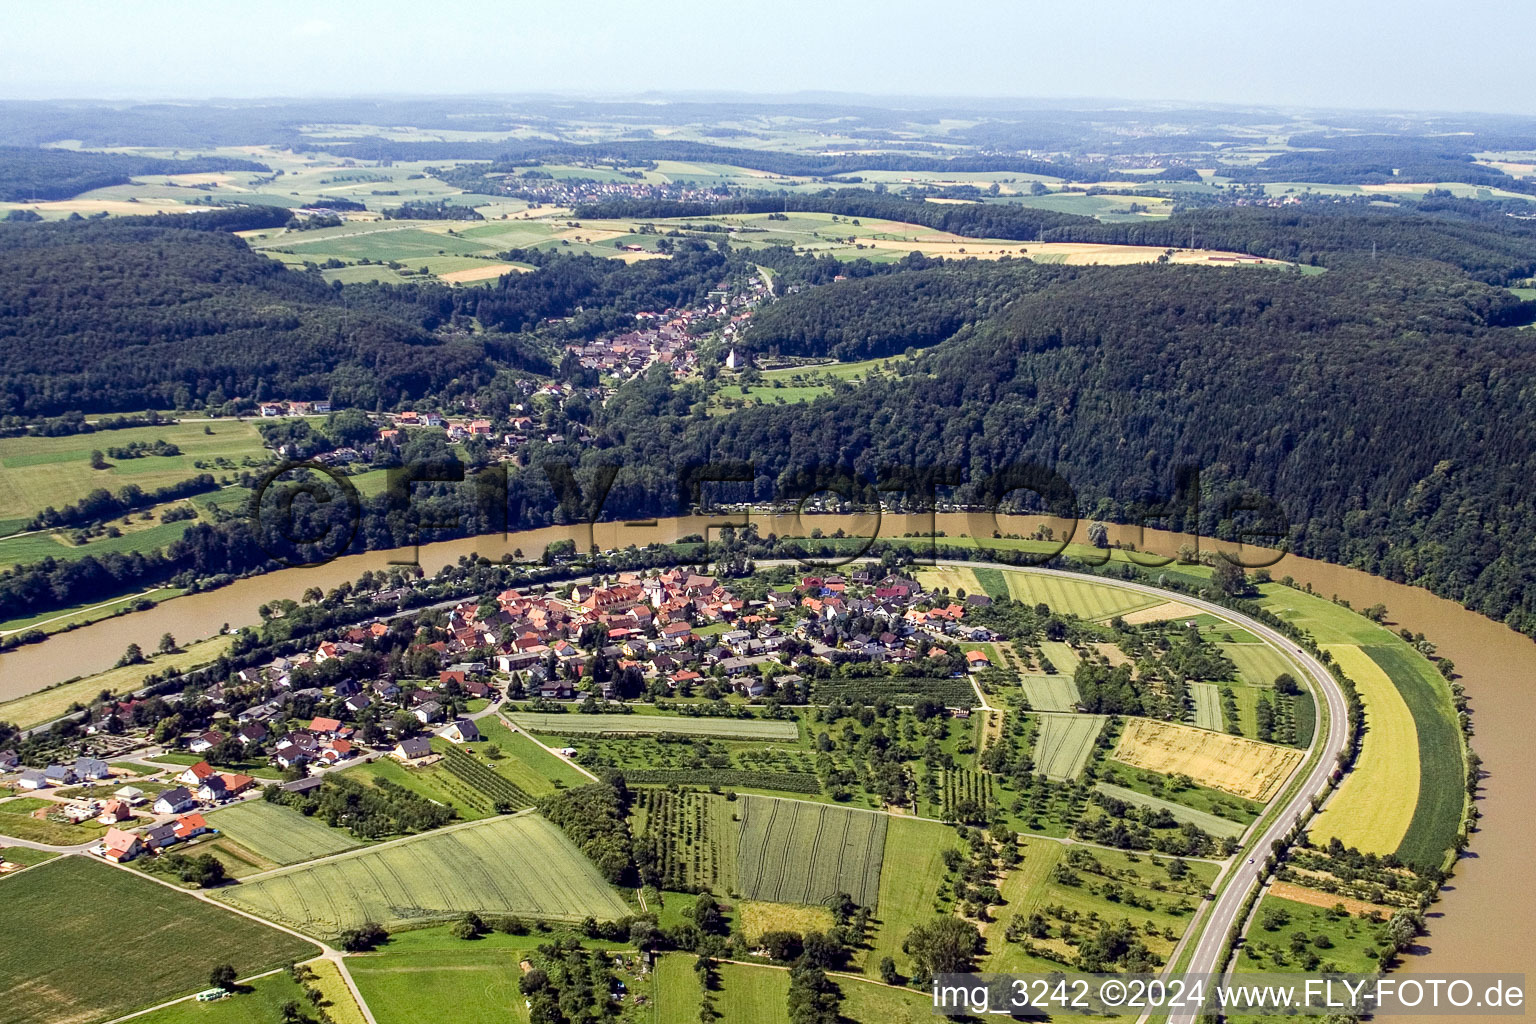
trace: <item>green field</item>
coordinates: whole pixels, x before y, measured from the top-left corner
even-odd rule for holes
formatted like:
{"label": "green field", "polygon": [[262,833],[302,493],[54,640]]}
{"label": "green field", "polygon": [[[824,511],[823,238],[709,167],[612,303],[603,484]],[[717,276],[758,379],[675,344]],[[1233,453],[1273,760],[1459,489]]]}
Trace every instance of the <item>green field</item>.
{"label": "green field", "polygon": [[[1376,973],[1380,968],[1379,960],[1366,955],[1366,949],[1380,950],[1378,934],[1382,927],[1360,917],[1335,915],[1327,908],[1278,897],[1266,892],[1248,929],[1244,945],[1235,965],[1238,972],[1307,970],[1303,958],[1315,955],[1319,960],[1316,971]],[[1280,911],[1289,920],[1272,931],[1261,926],[1268,913]],[[1293,935],[1303,931],[1311,940],[1303,953],[1292,950]],[[1315,942],[1319,934],[1328,935],[1328,945],[1320,948]]]}
{"label": "green field", "polygon": [[1214,683],[1202,682],[1191,682],[1187,684],[1194,709],[1193,724],[1200,728],[1225,732],[1226,728],[1218,687]]}
{"label": "green field", "polygon": [[[716,1007],[722,1024],[788,1024],[789,972],[774,966],[727,963],[720,965],[721,991],[717,997]],[[927,1024],[935,1019],[931,994],[925,991],[895,988],[872,982],[843,977],[833,977],[842,994],[841,1015],[844,1020],[885,1024]],[[658,1006],[657,1024],[670,1024],[697,1018],[697,997],[688,1002],[680,979],[666,990],[676,992],[679,1005],[675,1010],[671,999]],[[692,1016],[685,1013],[690,1007],[694,1009]]]}
{"label": "green field", "polygon": [[290,865],[352,849],[361,844],[348,833],[278,804],[257,800],[244,802],[209,813],[206,818],[209,824],[254,853],[279,865]]}
{"label": "green field", "polygon": [[1099,777],[1121,788],[1176,803],[1195,811],[1246,825],[1256,819],[1266,805],[1218,790],[1192,783],[1181,785],[1169,777],[1124,763],[1111,757],[1101,762]]}
{"label": "green field", "polygon": [[671,1021],[697,1020],[702,994],[700,977],[693,969],[693,958],[683,954],[673,954],[660,957],[655,967],[653,987],[653,1013],[649,1019],[655,1024],[667,1024]]}
{"label": "green field", "polygon": [[[1167,957],[1177,939],[1167,939],[1167,931],[1178,937],[1187,927],[1200,893],[1207,891],[1218,870],[1214,864],[1186,860],[1187,878],[1174,880],[1168,869],[1170,860],[1140,854],[1101,849],[1083,850],[1038,840],[1027,845],[1021,866],[1004,879],[1001,889],[1007,904],[997,912],[997,921],[985,929],[989,953],[983,967],[989,972],[1021,973],[1062,969],[1059,963],[1030,954],[1004,937],[1010,919],[1039,913],[1047,919],[1050,935],[1030,941],[1071,957],[1083,934],[1080,930],[1069,943],[1063,936],[1061,911],[1074,916],[1079,924],[1096,918],[1108,921],[1129,920],[1142,931],[1141,938],[1154,953]],[[1086,854],[1086,862],[1073,867],[1075,882],[1060,877],[1053,868]],[[1118,894],[1105,890],[1110,879],[1119,887]]]}
{"label": "green field", "polygon": [[742,896],[767,902],[821,904],[840,892],[848,893],[860,905],[877,909],[888,818],[883,814],[794,800],[750,796],[742,797],[738,867]]}
{"label": "green field", "polygon": [[1074,715],[1054,714],[1038,716],[1039,728],[1032,755],[1038,771],[1055,780],[1076,778],[1086,764],[1097,737],[1106,719],[1103,715]]}
{"label": "green field", "polygon": [[[111,1018],[206,988],[212,965],[231,963],[243,977],[314,956],[320,951],[310,943],[236,915],[133,873],[78,857],[64,857],[3,881],[5,913],[0,914],[0,1004],[11,1008],[3,1013],[9,1024],[67,1024]],[[67,893],[67,913],[59,901]]]}
{"label": "green field", "polygon": [[504,1024],[509,1021],[528,1021],[528,1013],[517,985],[521,973],[518,963],[527,950],[497,948],[482,942],[460,942],[461,950],[395,952],[387,946],[380,952],[347,958],[347,968],[378,1024],[415,1024],[445,1017],[455,1024]]}
{"label": "green field", "polygon": [[1059,641],[1041,641],[1040,646],[1041,655],[1052,664],[1054,672],[1071,677],[1081,662],[1081,656],[1069,644]]}
{"label": "green field", "polygon": [[292,1000],[303,1004],[305,993],[303,987],[293,981],[285,970],[255,980],[231,997],[212,1003],[202,1003],[195,1000],[184,1000],[134,1019],[140,1024],[248,1024],[267,1024],[281,1019],[281,1007]]}
{"label": "green field", "polygon": [[372,784],[378,779],[394,783],[429,800],[452,807],[460,819],[468,821],[479,821],[494,815],[494,807],[486,795],[449,773],[442,762],[422,768],[407,768],[392,758],[384,757],[341,770],[346,777]]}
{"label": "green field", "polygon": [[1240,836],[1246,828],[1244,824],[1192,809],[1179,803],[1151,796],[1106,782],[1097,782],[1096,788],[1108,796],[1140,806],[1169,811],[1177,821],[1192,823],[1212,836]]}
{"label": "green field", "polygon": [[[592,781],[567,761],[549,752],[525,734],[511,730],[493,715],[478,719],[476,723],[483,738],[480,742],[465,744],[464,748],[492,764],[495,770],[531,796],[541,797],[561,786],[580,786]],[[500,754],[493,759],[487,750],[493,745],[499,748]]]}
{"label": "green field", "polygon": [[[247,421],[226,420],[209,423],[184,423],[124,429],[58,437],[23,437],[0,439],[0,519],[29,518],[48,506],[62,509],[100,487],[114,492],[132,482],[147,491],[187,479],[206,471],[221,476],[215,460],[224,459],[232,472],[249,459],[264,463],[269,457],[254,426]],[[151,456],[123,460],[108,458],[109,468],[97,471],[90,467],[90,452],[140,441],[148,443],[161,438],[180,447],[181,456]],[[194,465],[201,460],[211,467],[203,470]]]}
{"label": "green field", "polygon": [[1021,686],[1031,708],[1038,711],[1073,712],[1080,699],[1080,694],[1073,679],[1064,675],[1031,675],[1020,676]]}
{"label": "green field", "polygon": [[[514,914],[543,919],[578,920],[591,916],[606,920],[624,916],[629,908],[558,828],[536,815],[524,814],[420,836],[298,867],[220,891],[217,897],[243,909],[316,935],[331,936],[369,920],[390,926],[444,919],[473,910],[489,915]],[[537,866],[533,869],[512,870],[516,865]]]}
{"label": "green field", "polygon": [[[719,965],[722,991],[717,995],[716,1008],[722,1024],[788,1024],[787,1002],[789,976],[787,971],[773,967],[729,963]],[[674,1017],[669,1014],[663,1020],[668,1024],[690,1018]]]}
{"label": "green field", "polygon": [[1144,595],[1116,587],[1063,575],[1005,571],[1010,595],[1015,600],[1032,604],[1046,604],[1053,611],[1091,619],[1105,619],[1161,603],[1163,599]]}
{"label": "green field", "polygon": [[704,736],[714,738],[795,742],[799,734],[798,725],[792,721],[638,714],[620,715],[596,715],[523,712],[506,716],[518,727],[533,732],[557,735],[606,734],[612,735],[673,734]]}
{"label": "green field", "polygon": [[71,846],[99,839],[107,829],[92,818],[80,824],[33,818],[32,812],[58,805],[41,797],[25,797],[0,802],[0,836],[56,846]]}
{"label": "green field", "polygon": [[867,972],[872,972],[884,956],[892,956],[904,973],[910,971],[911,961],[900,947],[911,929],[933,917],[937,891],[946,871],[943,859],[943,851],[961,846],[955,830],[935,822],[892,816],[889,821],[880,878],[876,923],[870,949],[864,957]]}
{"label": "green field", "polygon": [[1276,677],[1287,672],[1299,681],[1303,676],[1284,654],[1269,644],[1223,643],[1220,648],[1236,665],[1239,680],[1254,686],[1272,686]]}
{"label": "green field", "polygon": [[1009,591],[1006,577],[1000,569],[985,568],[987,569],[974,569],[973,573],[977,581],[988,596],[995,600],[1009,596]]}

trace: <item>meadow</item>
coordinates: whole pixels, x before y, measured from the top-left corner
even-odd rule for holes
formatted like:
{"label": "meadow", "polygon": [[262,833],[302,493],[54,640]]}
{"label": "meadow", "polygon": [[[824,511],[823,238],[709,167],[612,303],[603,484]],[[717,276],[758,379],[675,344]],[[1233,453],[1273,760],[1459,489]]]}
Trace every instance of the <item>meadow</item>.
{"label": "meadow", "polygon": [[258,915],[315,935],[331,936],[369,920],[391,927],[449,918],[471,910],[490,915],[519,915],[550,920],[615,919],[629,912],[625,904],[559,829],[537,815],[523,814],[424,835],[282,871],[220,891],[216,897]]}
{"label": "meadow", "polygon": [[892,956],[904,973],[911,970],[911,960],[900,947],[913,927],[930,919],[936,914],[935,903],[938,887],[945,874],[943,851],[961,846],[954,829],[937,823],[898,816],[889,818],[878,892],[876,922],[871,939],[871,948],[864,956],[866,971],[871,973],[884,956]]}
{"label": "meadow", "polygon": [[[255,428],[249,421],[221,420],[208,423],[179,423],[56,437],[30,437],[0,438],[0,520],[29,519],[46,507],[64,508],[100,487],[114,492],[132,482],[147,491],[189,479],[205,471],[220,475],[217,468],[200,469],[194,464],[201,461],[212,467],[221,458],[231,467],[267,462],[268,455]],[[109,468],[98,470],[90,468],[90,452],[135,442],[152,443],[160,438],[180,448],[181,455],[106,460]]]}
{"label": "meadow", "polygon": [[830,910],[822,906],[765,902],[749,900],[738,900],[735,907],[738,922],[749,946],[755,945],[764,933],[774,931],[792,931],[802,934],[827,931],[834,926],[835,920]]}
{"label": "meadow", "polygon": [[455,1024],[505,1024],[509,1021],[528,1021],[528,1010],[516,984],[521,976],[519,963],[526,950],[500,948],[481,942],[460,942],[461,950],[395,952],[388,945],[378,952],[348,958],[347,965],[354,981],[379,1024],[405,1024],[438,1019],[447,1011]]}
{"label": "meadow", "polygon": [[[729,963],[720,965],[721,991],[717,996],[716,1009],[722,1024],[788,1024],[789,971],[774,966]],[[842,976],[834,976],[833,980],[842,993],[841,1018],[850,1021],[877,1021],[883,1024],[927,1024],[934,1019],[932,995],[924,991],[898,988]],[[695,1000],[674,1012],[670,1004],[658,1007],[657,1021],[670,1022],[695,1019],[684,1012],[698,1004]],[[680,1000],[684,991],[680,980],[676,985]]]}
{"label": "meadow", "polygon": [[[1304,956],[1316,956],[1320,962],[1317,969],[1375,974],[1380,968],[1379,959],[1366,955],[1366,950],[1379,950],[1378,937],[1381,926],[1349,914],[1341,916],[1332,909],[1281,897],[1266,891],[1259,904],[1236,962],[1236,972],[1273,971],[1299,971],[1305,969]],[[1283,914],[1285,922],[1271,931],[1261,925],[1270,915]],[[1310,940],[1300,953],[1292,949],[1292,938],[1298,933],[1305,933]],[[1326,946],[1318,942],[1318,935],[1327,935]]]}
{"label": "meadow", "polygon": [[201,1003],[194,1000],[185,1000],[136,1018],[137,1024],[266,1024],[281,1019],[282,1006],[291,1001],[304,1001],[304,989],[284,971],[268,975],[242,986],[242,990],[227,998],[213,1003]]}
{"label": "meadow", "polygon": [[850,894],[856,903],[879,910],[877,906],[888,818],[882,814],[801,801],[753,796],[741,797],[740,843],[737,860],[741,894],[748,899],[780,903],[820,904],[842,891]]}
{"label": "meadow", "polygon": [[1100,715],[1049,714],[1038,716],[1039,728],[1032,754],[1037,770],[1053,780],[1076,779],[1087,762],[1106,719]]}
{"label": "meadow", "polygon": [[1260,643],[1221,643],[1222,652],[1235,663],[1239,680],[1254,686],[1271,686],[1280,674],[1289,674],[1299,682],[1304,676],[1285,654],[1268,644]]}
{"label": "meadow", "polygon": [[1095,788],[1108,796],[1139,806],[1168,811],[1178,821],[1193,824],[1209,834],[1218,837],[1227,836],[1238,837],[1247,829],[1245,824],[1189,808],[1182,804],[1152,796],[1106,782],[1097,782]]}
{"label": "meadow", "polygon": [[597,715],[523,712],[508,715],[509,720],[518,727],[532,732],[559,735],[595,734],[606,735],[680,734],[727,739],[762,740],[793,742],[799,738],[798,725],[792,721],[638,714],[620,715]]}
{"label": "meadow", "polygon": [[1033,605],[1043,603],[1054,611],[1090,619],[1104,620],[1136,610],[1162,603],[1160,599],[1116,587],[1059,574],[1009,572],[1004,570],[1012,599]]}
{"label": "meadow", "polygon": [[1027,674],[1020,677],[1021,686],[1031,709],[1038,711],[1061,712],[1073,712],[1081,698],[1073,678],[1063,675],[1041,675]]}
{"label": "meadow", "polygon": [[[1130,919],[1141,931],[1140,937],[1154,953],[1166,956],[1187,927],[1200,893],[1207,891],[1216,875],[1216,865],[1184,860],[1185,878],[1174,879],[1169,859],[1106,849],[1079,850],[1044,841],[1027,842],[1021,864],[1005,878],[1000,888],[1007,903],[998,912],[996,922],[985,928],[989,955],[982,967],[989,972],[1014,973],[1060,970],[1060,963],[1027,953],[1022,946],[1005,940],[1007,925],[1014,918],[1040,913],[1047,919],[1050,935],[1029,941],[1071,959],[1083,933],[1079,932],[1068,940],[1062,926],[1065,920],[1049,908],[1059,908],[1079,921]],[[1064,874],[1056,870],[1058,865],[1072,869]]]}
{"label": "meadow", "polygon": [[[5,913],[0,915],[0,999],[11,1024],[80,1024],[114,1017],[206,988],[212,963],[228,962],[244,977],[319,954],[317,946],[128,872],[80,857],[63,857],[4,880]],[[60,893],[69,893],[69,913],[60,913]]]}
{"label": "meadow", "polygon": [[99,839],[107,829],[93,818],[79,824],[31,817],[33,813],[58,806],[53,802],[40,797],[23,796],[0,803],[0,836],[57,846],[71,846]]}
{"label": "meadow", "polygon": [[1070,677],[1074,674],[1082,659],[1078,652],[1065,642],[1044,640],[1039,643],[1041,655],[1050,662],[1056,672]]}
{"label": "meadow", "polygon": [[1201,682],[1192,682],[1187,684],[1191,699],[1194,706],[1194,724],[1199,728],[1222,732],[1226,729],[1218,688],[1215,683]]}
{"label": "meadow", "polygon": [[1198,783],[1249,799],[1264,801],[1272,797],[1304,756],[1302,751],[1174,723],[1140,718],[1129,718],[1114,757],[1128,764],[1163,774],[1186,774]]}
{"label": "meadow", "polygon": [[1245,825],[1256,819],[1264,809],[1263,803],[1246,799],[1212,788],[1174,780],[1166,776],[1136,768],[1110,757],[1102,760],[1098,774],[1099,778],[1118,787],[1179,804],[1197,812],[1241,823]]}
{"label": "meadow", "polygon": [[286,866],[343,852],[361,844],[348,833],[278,804],[255,799],[207,813],[206,819],[210,825],[252,852],[278,865]]}

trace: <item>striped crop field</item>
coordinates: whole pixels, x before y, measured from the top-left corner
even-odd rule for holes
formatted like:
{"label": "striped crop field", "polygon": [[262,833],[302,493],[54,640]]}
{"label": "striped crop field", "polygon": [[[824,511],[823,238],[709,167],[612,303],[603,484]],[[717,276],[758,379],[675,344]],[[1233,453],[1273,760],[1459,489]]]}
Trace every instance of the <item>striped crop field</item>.
{"label": "striped crop field", "polygon": [[530,732],[563,735],[587,734],[626,735],[681,734],[727,739],[768,740],[792,742],[799,738],[798,725],[792,721],[638,714],[620,715],[597,715],[524,712],[506,716],[516,725]]}
{"label": "striped crop field", "polygon": [[330,937],[370,920],[388,927],[453,918],[471,910],[487,915],[512,915],[577,922],[589,916],[608,921],[626,915],[629,909],[593,866],[557,827],[541,817],[526,813],[437,832],[285,870],[218,891],[214,897],[256,915],[317,936]]}
{"label": "striped crop field", "polygon": [[1039,719],[1039,731],[1036,737],[1033,753],[1036,769],[1052,779],[1063,780],[1077,777],[1085,765],[1106,719],[1103,715],[1041,715]]}
{"label": "striped crop field", "polygon": [[259,800],[240,803],[206,814],[208,824],[263,858],[280,865],[290,865],[338,853],[358,846],[362,843],[343,830],[328,826],[321,821],[280,805]]}
{"label": "striped crop field", "polygon": [[1063,675],[1023,675],[1020,680],[1025,696],[1033,710],[1042,711],[1073,712],[1081,698],[1073,678]]}
{"label": "striped crop field", "polygon": [[742,799],[738,867],[742,895],[749,899],[780,903],[823,904],[841,891],[850,894],[856,903],[874,909],[878,901],[882,861],[888,820],[884,814],[807,802],[745,795]]}
{"label": "striped crop field", "polygon": [[1139,806],[1168,811],[1176,820],[1193,824],[1212,836],[1240,836],[1246,828],[1245,824],[1194,809],[1181,804],[1145,794],[1107,782],[1098,782],[1095,788],[1108,796]]}
{"label": "striped crop field", "polygon": [[1188,687],[1194,707],[1194,724],[1199,728],[1225,732],[1226,728],[1220,698],[1219,690],[1216,684],[1205,682],[1190,682]]}
{"label": "striped crop field", "polygon": [[1054,611],[1092,619],[1104,619],[1163,603],[1165,599],[1141,594],[1130,590],[1065,575],[1005,571],[1011,598],[1033,605],[1043,603]]}

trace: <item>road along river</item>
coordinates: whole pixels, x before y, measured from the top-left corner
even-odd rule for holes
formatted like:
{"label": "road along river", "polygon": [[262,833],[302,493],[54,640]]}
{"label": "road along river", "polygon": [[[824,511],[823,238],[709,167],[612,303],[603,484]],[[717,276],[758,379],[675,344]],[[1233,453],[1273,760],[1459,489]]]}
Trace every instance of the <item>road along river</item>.
{"label": "road along river", "polygon": [[[1531,722],[1536,722],[1536,641],[1425,590],[1327,563],[1286,555],[1270,569],[1277,578],[1286,574],[1322,595],[1347,598],[1356,609],[1384,603],[1392,625],[1426,633],[1455,664],[1474,711],[1476,749],[1487,773],[1477,802],[1483,816],[1468,856],[1463,858],[1429,918],[1429,934],[1405,965],[1408,971],[1524,971],[1536,977],[1536,914],[1527,913],[1528,893],[1536,891],[1536,861],[1528,838],[1536,827],[1536,757],[1529,755]],[[722,518],[683,517],[658,520],[654,525],[598,524],[594,528],[564,526],[349,556],[323,566],[282,571],[237,582],[220,590],[174,599],[148,611],[104,620],[0,656],[0,700],[12,699],[74,677],[110,668],[130,642],[151,650],[165,631],[185,641],[213,634],[222,626],[258,623],[257,607],[278,598],[296,598],[310,585],[325,589],[415,557],[429,574],[471,552],[494,558],[519,550],[532,557],[554,540],[572,539],[584,550],[592,542],[604,548],[672,541],[704,530]],[[1044,523],[1061,536],[1074,524],[1046,517],[942,513],[935,516],[886,515],[877,522],[884,537],[941,530],[946,539],[1032,533]],[[871,515],[752,515],[761,535],[804,536],[814,527],[868,537],[878,519]],[[1198,539],[1188,536],[1110,525],[1109,539],[1168,556]]]}

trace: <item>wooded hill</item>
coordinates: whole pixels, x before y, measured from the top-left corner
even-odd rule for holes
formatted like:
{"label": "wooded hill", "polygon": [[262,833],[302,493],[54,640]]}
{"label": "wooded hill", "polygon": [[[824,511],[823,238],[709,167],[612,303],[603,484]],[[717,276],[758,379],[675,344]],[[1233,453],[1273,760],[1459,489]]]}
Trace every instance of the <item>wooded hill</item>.
{"label": "wooded hill", "polygon": [[183,159],[155,158],[123,154],[96,153],[53,148],[0,147],[0,201],[60,200],[70,198],[90,190],[127,183],[134,175],[174,175],[226,170],[266,172],[271,168],[255,161],[218,156]]}

